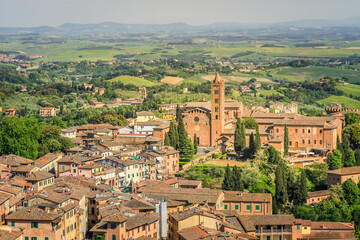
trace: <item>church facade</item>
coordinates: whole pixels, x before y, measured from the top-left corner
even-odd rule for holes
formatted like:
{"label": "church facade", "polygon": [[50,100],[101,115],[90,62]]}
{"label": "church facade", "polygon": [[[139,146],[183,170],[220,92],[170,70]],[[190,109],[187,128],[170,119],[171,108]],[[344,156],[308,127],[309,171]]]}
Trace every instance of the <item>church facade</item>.
{"label": "church facade", "polygon": [[183,115],[186,130],[192,139],[196,133],[198,144],[202,146],[215,146],[221,144],[221,137],[227,123],[235,121],[243,115],[243,103],[232,100],[225,100],[225,83],[218,73],[211,82],[211,102],[207,101],[193,102],[186,103],[184,106],[185,111]]}

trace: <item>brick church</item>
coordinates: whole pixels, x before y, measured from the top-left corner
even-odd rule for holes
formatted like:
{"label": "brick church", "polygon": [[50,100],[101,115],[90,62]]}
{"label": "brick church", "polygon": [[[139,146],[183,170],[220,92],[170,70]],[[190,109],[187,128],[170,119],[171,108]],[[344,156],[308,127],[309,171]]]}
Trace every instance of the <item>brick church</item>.
{"label": "brick church", "polygon": [[[279,151],[283,151],[284,130],[285,124],[289,130],[289,148],[294,151],[306,152],[318,150],[324,152],[331,151],[336,148],[337,137],[341,138],[342,122],[339,118],[333,117],[309,117],[293,113],[269,113],[268,110],[261,107],[244,107],[242,103],[235,100],[225,99],[225,84],[223,79],[217,73],[211,84],[211,101],[189,102],[184,104],[184,112],[183,117],[186,129],[191,139],[196,134],[199,146],[218,146],[226,142],[227,147],[233,147],[235,127],[237,118],[244,117],[252,117],[258,122],[260,131],[261,141],[264,147],[273,146]],[[255,134],[255,129],[246,129],[247,144],[249,141],[249,137],[251,133]]]}
{"label": "brick church", "polygon": [[184,106],[185,111],[183,117],[186,129],[190,137],[194,137],[195,132],[197,136],[199,145],[204,146],[214,146],[220,144],[220,140],[226,124],[236,121],[237,118],[242,117],[243,113],[243,104],[237,101],[225,99],[225,84],[223,79],[217,73],[215,77],[211,82],[211,102],[207,101],[193,102],[186,103]]}

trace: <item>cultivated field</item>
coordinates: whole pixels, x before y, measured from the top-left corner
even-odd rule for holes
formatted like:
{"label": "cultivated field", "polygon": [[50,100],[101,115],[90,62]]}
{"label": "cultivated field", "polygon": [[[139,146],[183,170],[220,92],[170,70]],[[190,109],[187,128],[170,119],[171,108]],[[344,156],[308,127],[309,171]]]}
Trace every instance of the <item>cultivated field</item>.
{"label": "cultivated field", "polygon": [[346,85],[342,85],[335,87],[340,90],[341,90],[347,95],[353,94],[351,95],[355,96],[360,97],[360,85],[348,84]]}
{"label": "cultivated field", "polygon": [[172,77],[168,76],[161,80],[162,83],[172,84],[174,85],[178,84],[183,81],[183,78],[177,77]]}

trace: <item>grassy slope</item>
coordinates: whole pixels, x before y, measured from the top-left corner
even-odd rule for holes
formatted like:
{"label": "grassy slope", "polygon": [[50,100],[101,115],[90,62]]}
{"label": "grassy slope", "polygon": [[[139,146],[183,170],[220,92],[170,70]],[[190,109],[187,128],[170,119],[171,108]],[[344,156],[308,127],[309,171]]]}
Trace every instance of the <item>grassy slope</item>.
{"label": "grassy slope", "polygon": [[329,97],[328,98],[317,101],[317,103],[326,105],[330,103],[331,102],[336,102],[342,104],[343,107],[347,108],[351,108],[360,109],[360,101],[343,96],[335,96],[333,95]]}
{"label": "grassy slope", "polygon": [[124,84],[135,84],[133,85],[140,87],[144,87],[142,86],[148,87],[156,85],[157,84],[148,80],[136,77],[130,76],[119,76],[117,77],[109,80],[107,81],[115,82],[120,81]]}
{"label": "grassy slope", "polygon": [[348,84],[346,85],[340,85],[336,87],[337,89],[341,90],[346,94],[350,95],[351,94],[355,96],[360,96],[360,85]]}

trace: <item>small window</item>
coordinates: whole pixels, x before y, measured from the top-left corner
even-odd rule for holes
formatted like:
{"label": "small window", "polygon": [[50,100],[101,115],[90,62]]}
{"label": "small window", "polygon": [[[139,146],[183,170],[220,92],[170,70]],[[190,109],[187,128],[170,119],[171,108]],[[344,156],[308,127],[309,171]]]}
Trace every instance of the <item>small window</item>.
{"label": "small window", "polygon": [[303,138],[302,143],[305,144],[305,140]]}
{"label": "small window", "polygon": [[214,90],[214,94],[219,94],[219,91],[218,90]]}
{"label": "small window", "polygon": [[195,117],[194,120],[194,122],[199,122],[199,117]]}
{"label": "small window", "polygon": [[219,103],[219,99],[217,97],[215,100],[215,103]]}
{"label": "small window", "polygon": [[295,133],[298,133],[298,129],[295,129]]}
{"label": "small window", "polygon": [[115,229],[116,227],[116,223],[111,223],[111,229]]}
{"label": "small window", "polygon": [[31,237],[31,240],[37,240],[37,237]]}
{"label": "small window", "polygon": [[320,133],[324,132],[322,131],[324,130],[320,130]]}
{"label": "small window", "polygon": [[279,133],[279,129],[277,127],[276,132]]}
{"label": "small window", "polygon": [[251,205],[247,205],[246,208],[249,212],[251,209]]}
{"label": "small window", "polygon": [[308,129],[308,133],[311,133],[311,131],[312,130]]}
{"label": "small window", "polygon": [[15,222],[11,222],[11,226],[15,227],[13,226],[15,226]]}
{"label": "small window", "polygon": [[308,144],[311,144],[311,140],[308,140]]}
{"label": "small window", "polygon": [[121,226],[122,229],[124,227],[124,223],[122,221]]}
{"label": "small window", "polygon": [[31,222],[31,228],[38,228],[38,222]]}
{"label": "small window", "polygon": [[116,240],[116,235],[112,235],[112,240]]}
{"label": "small window", "polygon": [[314,144],[316,144],[316,140],[314,140]]}
{"label": "small window", "polygon": [[29,240],[29,237],[25,237],[25,240]]}
{"label": "small window", "polygon": [[215,107],[215,112],[219,112],[219,108],[217,107]]}
{"label": "small window", "polygon": [[260,209],[260,205],[256,205],[256,211],[259,211]]}
{"label": "small window", "polygon": [[303,133],[305,133],[305,129],[303,129]]}
{"label": "small window", "polygon": [[226,203],[224,206],[225,211],[226,210],[228,209],[228,205]]}
{"label": "small window", "polygon": [[45,237],[45,240],[49,240],[49,237]]}
{"label": "small window", "polygon": [[62,166],[62,170],[65,170],[65,166],[63,164]]}
{"label": "small window", "polygon": [[322,140],[320,140],[320,144],[322,144]]}

